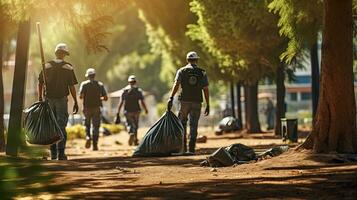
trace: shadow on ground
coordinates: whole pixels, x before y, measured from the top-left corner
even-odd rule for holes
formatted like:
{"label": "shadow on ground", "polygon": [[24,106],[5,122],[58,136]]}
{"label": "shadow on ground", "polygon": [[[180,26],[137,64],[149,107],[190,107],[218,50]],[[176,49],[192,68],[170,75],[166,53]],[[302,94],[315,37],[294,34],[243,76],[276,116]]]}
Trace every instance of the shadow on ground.
{"label": "shadow on ground", "polygon": [[[275,177],[263,177],[227,179],[217,179],[200,182],[181,184],[169,184],[161,183],[142,186],[132,185],[108,187],[101,191],[90,192],[91,187],[88,188],[89,193],[69,196],[74,199],[86,198],[87,199],[145,199],[149,198],[160,199],[247,199],[253,199],[258,198],[263,199],[267,198],[282,199],[354,199],[357,195],[357,191],[350,188],[357,188],[357,175],[355,169],[340,169],[329,173],[324,172],[320,173],[319,172],[297,176]],[[82,182],[73,182],[73,186],[81,187]],[[289,182],[288,186],[281,184],[281,182]],[[300,183],[303,179],[306,182]]]}

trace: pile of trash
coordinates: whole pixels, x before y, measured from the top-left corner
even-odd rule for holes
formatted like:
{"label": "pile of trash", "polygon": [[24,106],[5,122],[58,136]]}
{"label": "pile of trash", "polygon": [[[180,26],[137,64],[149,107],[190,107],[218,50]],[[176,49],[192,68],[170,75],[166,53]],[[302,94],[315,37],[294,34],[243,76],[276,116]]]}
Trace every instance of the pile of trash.
{"label": "pile of trash", "polygon": [[201,166],[220,167],[224,167],[231,166],[235,164],[244,164],[249,162],[256,161],[263,159],[267,157],[275,157],[285,152],[290,148],[287,146],[280,146],[269,149],[259,154],[256,153],[253,148],[247,146],[239,143],[231,145],[227,147],[222,147],[217,150],[203,161],[201,162]]}

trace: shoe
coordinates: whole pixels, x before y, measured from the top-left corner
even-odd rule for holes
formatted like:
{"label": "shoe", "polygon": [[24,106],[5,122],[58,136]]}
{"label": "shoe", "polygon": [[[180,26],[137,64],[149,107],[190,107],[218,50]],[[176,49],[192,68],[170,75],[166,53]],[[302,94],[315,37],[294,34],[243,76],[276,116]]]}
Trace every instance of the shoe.
{"label": "shoe", "polygon": [[195,154],[196,153],[192,152],[189,151],[185,153],[185,155],[190,156],[194,156]]}
{"label": "shoe", "polygon": [[52,156],[51,154],[51,160],[57,160],[57,154],[56,156]]}
{"label": "shoe", "polygon": [[61,155],[63,156],[58,156],[58,160],[68,160],[68,157],[65,155]]}
{"label": "shoe", "polygon": [[131,134],[130,135],[128,143],[131,147],[133,144],[135,139],[135,135]]}
{"label": "shoe", "polygon": [[91,139],[89,138],[86,139],[85,148],[89,149],[91,146]]}
{"label": "shoe", "polygon": [[98,151],[98,147],[97,143],[93,143],[93,151]]}

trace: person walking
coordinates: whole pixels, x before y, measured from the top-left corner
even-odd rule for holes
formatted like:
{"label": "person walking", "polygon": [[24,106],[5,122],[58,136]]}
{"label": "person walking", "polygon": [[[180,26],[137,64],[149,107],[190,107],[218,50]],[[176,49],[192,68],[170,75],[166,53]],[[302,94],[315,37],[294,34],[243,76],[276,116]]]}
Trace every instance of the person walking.
{"label": "person walking", "polygon": [[55,48],[55,54],[56,58],[50,61],[45,64],[46,78],[46,85],[44,85],[43,75],[43,71],[41,71],[38,80],[39,80],[38,89],[38,97],[39,101],[42,101],[44,97],[45,97],[54,113],[56,117],[57,122],[62,131],[64,138],[57,143],[50,146],[51,156],[51,160],[67,160],[67,157],[65,153],[67,135],[65,127],[66,127],[68,120],[68,101],[67,97],[70,93],[73,99],[74,103],[73,110],[73,114],[76,114],[78,111],[78,105],[77,101],[75,85],[78,83],[72,65],[64,60],[65,57],[70,55],[67,45],[63,43],[59,43]]}
{"label": "person walking", "polygon": [[147,115],[148,111],[145,103],[143,94],[142,90],[138,87],[137,86],[137,81],[135,76],[131,75],[128,79],[128,84],[123,90],[122,97],[121,95],[121,100],[118,107],[117,118],[119,118],[120,113],[123,106],[124,106],[124,114],[126,118],[126,124],[129,135],[129,142],[128,140],[129,145],[138,145],[138,140],[137,133],[139,125],[139,117],[141,110],[139,103],[139,102]]}
{"label": "person walking", "polygon": [[[93,151],[97,151],[98,147],[99,129],[101,121],[101,113],[102,101],[107,101],[108,99],[107,93],[104,87],[103,83],[99,82],[100,81],[95,80],[95,73],[96,75],[95,69],[89,68],[86,72],[85,76],[88,80],[81,83],[79,93],[80,97],[83,101],[83,111],[85,118],[86,135],[86,139],[85,148],[90,148],[93,142]],[[91,133],[91,126],[93,127],[92,132],[92,136]]]}
{"label": "person walking", "polygon": [[179,69],[176,74],[175,80],[168,103],[168,110],[171,110],[173,104],[173,100],[175,95],[181,86],[181,93],[179,97],[180,105],[179,112],[178,116],[182,123],[185,131],[183,141],[183,153],[186,153],[187,149],[187,122],[189,116],[190,132],[190,136],[188,154],[194,154],[195,150],[197,135],[198,122],[200,117],[201,109],[201,104],[203,101],[202,94],[202,90],[203,90],[206,103],[206,108],[204,113],[207,117],[210,111],[209,100],[209,85],[207,76],[205,71],[198,66],[198,61],[199,57],[196,52],[192,51],[186,54],[187,65]]}

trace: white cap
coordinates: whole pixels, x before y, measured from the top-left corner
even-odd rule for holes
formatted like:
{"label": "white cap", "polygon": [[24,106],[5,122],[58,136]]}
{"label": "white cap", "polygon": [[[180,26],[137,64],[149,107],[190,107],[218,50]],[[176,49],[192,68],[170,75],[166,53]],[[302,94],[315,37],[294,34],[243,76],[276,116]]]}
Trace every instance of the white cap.
{"label": "white cap", "polygon": [[94,68],[88,68],[86,71],[85,77],[89,77],[90,75],[94,75],[96,73]]}
{"label": "white cap", "polygon": [[186,58],[187,60],[192,59],[199,59],[199,57],[197,53],[193,51],[191,51],[187,53]]}
{"label": "white cap", "polygon": [[55,52],[60,51],[58,50],[64,51],[68,56],[69,54],[69,50],[66,44],[64,43],[61,43],[57,44],[55,48]]}
{"label": "white cap", "polygon": [[134,75],[130,75],[128,78],[128,82],[132,82],[136,81],[136,76]]}

